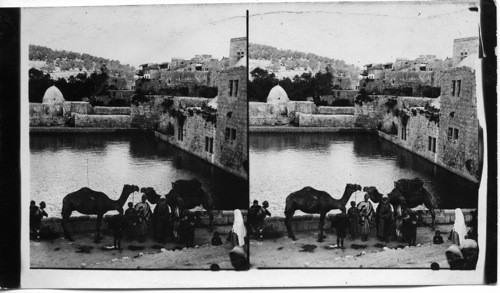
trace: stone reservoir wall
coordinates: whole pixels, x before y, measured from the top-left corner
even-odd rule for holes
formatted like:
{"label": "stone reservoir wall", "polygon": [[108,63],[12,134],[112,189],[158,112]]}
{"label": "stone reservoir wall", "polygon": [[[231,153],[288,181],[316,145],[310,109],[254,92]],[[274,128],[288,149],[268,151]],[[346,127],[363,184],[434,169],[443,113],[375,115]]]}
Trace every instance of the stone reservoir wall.
{"label": "stone reservoir wall", "polygon": [[84,115],[76,113],[74,116],[74,123],[75,127],[82,127],[103,128],[131,128],[132,117],[128,115]]}
{"label": "stone reservoir wall", "polygon": [[[318,231],[319,215],[307,214],[309,215],[297,215],[292,218],[292,229],[294,232],[305,231]],[[284,233],[285,236],[287,231],[284,222],[285,217],[271,217],[265,219],[265,226],[264,230]],[[435,210],[436,214],[436,224],[453,224],[455,215],[454,210]],[[466,223],[470,222],[472,218],[471,209],[462,209],[462,210]],[[431,224],[432,219],[430,213],[426,210],[422,210],[424,223]],[[325,231],[329,231],[331,224],[330,219],[335,215],[328,214],[324,225]],[[443,232],[449,232],[448,230]]]}
{"label": "stone reservoir wall", "polygon": [[354,115],[355,108],[353,107],[335,107],[323,106],[319,106],[317,109],[318,114],[335,115]]}
{"label": "stone reservoir wall", "polygon": [[345,128],[354,127],[355,119],[354,115],[329,115],[321,114],[323,115],[315,114],[307,114],[299,113],[298,118],[298,123],[299,127],[341,127]]}
{"label": "stone reservoir wall", "polygon": [[[91,232],[95,232],[96,216],[74,216],[69,218],[69,228],[72,233]],[[214,218],[213,222],[214,226],[223,226],[232,225],[234,221],[234,215],[233,211],[219,211],[221,212],[213,211]],[[52,217],[48,218],[44,218],[42,221],[42,225],[50,229],[55,232],[59,233],[63,232],[61,224],[61,218]],[[108,224],[110,219],[113,215],[105,215],[102,222],[101,230],[105,231],[108,230]],[[209,225],[209,219],[208,215],[206,211],[201,211],[201,225]],[[242,214],[245,221],[246,221],[247,211],[242,209]]]}
{"label": "stone reservoir wall", "polygon": [[94,114],[99,115],[130,115],[131,113],[131,108],[129,107],[109,107],[96,106],[93,110]]}

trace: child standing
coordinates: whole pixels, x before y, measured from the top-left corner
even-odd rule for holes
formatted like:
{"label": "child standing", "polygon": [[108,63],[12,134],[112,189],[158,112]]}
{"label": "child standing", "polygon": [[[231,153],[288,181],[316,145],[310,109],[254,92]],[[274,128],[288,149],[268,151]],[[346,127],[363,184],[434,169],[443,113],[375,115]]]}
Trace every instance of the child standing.
{"label": "child standing", "polygon": [[350,207],[348,211],[348,215],[350,222],[349,231],[351,236],[351,240],[356,240],[358,236],[359,224],[358,226],[359,221],[359,217],[360,215],[359,210],[356,206],[356,205],[355,201],[351,201],[350,203],[351,205],[351,209]]}
{"label": "child standing", "polygon": [[335,226],[337,235],[337,246],[341,248],[341,249],[345,249],[344,244],[344,240],[346,237],[346,231],[350,224],[348,214],[347,216],[346,212],[344,208],[341,213],[335,216],[337,217],[337,218],[335,222]]}

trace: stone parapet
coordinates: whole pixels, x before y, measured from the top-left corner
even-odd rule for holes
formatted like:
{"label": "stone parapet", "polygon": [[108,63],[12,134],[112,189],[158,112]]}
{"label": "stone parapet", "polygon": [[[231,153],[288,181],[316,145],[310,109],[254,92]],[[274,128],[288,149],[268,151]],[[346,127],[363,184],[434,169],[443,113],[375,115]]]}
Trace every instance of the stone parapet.
{"label": "stone parapet", "polygon": [[84,115],[76,113],[74,116],[74,123],[75,127],[111,128],[131,128],[132,117],[128,115]]}
{"label": "stone parapet", "polygon": [[316,109],[318,110],[318,114],[335,115],[354,115],[354,107],[336,107],[324,106],[320,106]]}
{"label": "stone parapet", "polygon": [[97,115],[131,115],[131,108],[129,107],[107,107],[98,106],[94,107],[94,114]]}
{"label": "stone parapet", "polygon": [[299,113],[298,118],[298,123],[299,127],[354,127],[355,121],[355,117],[352,115],[323,115],[317,114],[319,115],[307,114]]}
{"label": "stone parapet", "polygon": [[[308,214],[306,215],[297,215],[292,218],[292,230],[295,232],[304,231],[319,230],[319,214]],[[286,228],[284,223],[285,217],[270,217],[265,219],[265,230],[270,230],[270,231],[286,233]],[[453,224],[455,215],[454,210],[443,210],[435,209],[436,215],[435,220],[436,224]],[[421,210],[423,222],[427,224],[431,224],[432,218],[428,210]],[[472,209],[462,209],[466,223],[470,222],[472,218],[471,213]],[[325,221],[324,229],[329,229],[331,225],[330,221],[334,216],[334,214],[328,214]]]}
{"label": "stone parapet", "polygon": [[[69,218],[68,225],[71,233],[94,232],[96,224],[96,216],[92,215],[92,216],[85,215],[83,216],[74,216]],[[221,212],[214,211],[213,214],[214,218],[213,223],[214,226],[223,226],[232,225],[234,221],[234,215],[233,211],[219,211]],[[42,225],[58,233],[62,233],[61,218],[50,217],[42,219]],[[209,217],[207,211],[200,211],[201,225],[209,225]],[[108,224],[113,215],[105,215],[101,225],[101,230],[105,231],[109,229]],[[242,214],[245,221],[246,221],[247,211],[242,209]]]}

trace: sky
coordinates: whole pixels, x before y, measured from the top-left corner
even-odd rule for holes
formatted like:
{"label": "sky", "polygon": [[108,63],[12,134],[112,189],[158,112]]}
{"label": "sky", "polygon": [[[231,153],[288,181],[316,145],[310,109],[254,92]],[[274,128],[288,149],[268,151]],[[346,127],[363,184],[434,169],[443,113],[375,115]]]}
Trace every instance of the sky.
{"label": "sky", "polygon": [[439,58],[451,57],[453,52],[453,39],[478,36],[478,27],[479,13],[469,11],[468,7],[477,6],[474,1],[457,3],[448,1],[440,1],[441,5],[435,2],[403,3],[399,2],[385,3],[330,3],[256,4],[248,6],[250,16],[249,23],[249,42],[253,43],[269,45],[282,49],[289,49],[317,54],[321,56],[344,60],[348,63],[361,67],[366,64],[394,61],[397,57],[415,58],[421,55],[435,55]]}
{"label": "sky", "polygon": [[139,64],[170,61],[172,57],[192,58],[197,54],[209,54],[218,59],[229,56],[229,46],[231,38],[246,36],[246,11],[241,5],[159,5],[137,6],[79,7],[65,7],[23,8],[22,13],[22,25],[23,45],[32,44],[46,46],[52,49],[86,53],[99,57],[118,60],[123,64],[128,64],[137,68]]}

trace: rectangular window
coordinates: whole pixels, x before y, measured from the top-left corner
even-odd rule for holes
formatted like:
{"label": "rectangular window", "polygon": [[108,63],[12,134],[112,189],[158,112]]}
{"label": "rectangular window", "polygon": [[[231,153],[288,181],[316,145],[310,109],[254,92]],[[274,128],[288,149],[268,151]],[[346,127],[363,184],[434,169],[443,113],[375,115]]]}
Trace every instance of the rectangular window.
{"label": "rectangular window", "polygon": [[405,126],[402,126],[401,131],[401,138],[402,140],[406,140],[406,131],[407,131]]}
{"label": "rectangular window", "polygon": [[432,138],[430,135],[428,138],[428,151],[432,151]]}
{"label": "rectangular window", "polygon": [[209,151],[212,155],[213,151],[213,138],[210,138],[209,141]]}
{"label": "rectangular window", "polygon": [[455,128],[454,130],[453,137],[454,139],[458,139],[458,134],[459,130]]}
{"label": "rectangular window", "polygon": [[206,136],[205,139],[205,151],[208,152],[209,150],[209,137]]}
{"label": "rectangular window", "polygon": [[432,152],[434,152],[435,154],[436,150],[436,138],[432,138],[433,143],[432,148]]}
{"label": "rectangular window", "polygon": [[460,97],[461,89],[461,80],[457,80],[457,97]]}
{"label": "rectangular window", "polygon": [[231,97],[233,94],[233,82],[231,79],[229,82],[229,96]]}
{"label": "rectangular window", "polygon": [[235,140],[236,138],[236,129],[232,128],[231,129],[231,140]]}
{"label": "rectangular window", "polygon": [[238,86],[239,80],[234,80],[234,97],[237,97],[238,93]]}
{"label": "rectangular window", "polygon": [[450,95],[455,96],[456,82],[454,79],[452,82],[452,94]]}
{"label": "rectangular window", "polygon": [[453,135],[453,128],[449,127],[451,128],[448,128],[448,140],[451,140]]}
{"label": "rectangular window", "polygon": [[225,132],[225,140],[231,139],[230,138],[230,128],[226,127]]}
{"label": "rectangular window", "polygon": [[184,126],[180,125],[178,127],[178,140],[183,141],[183,127]]}

